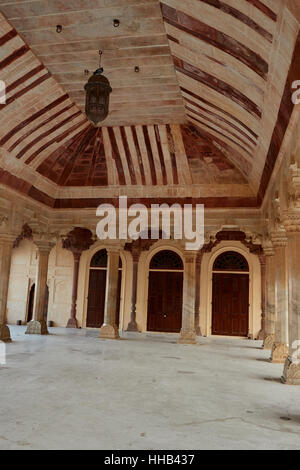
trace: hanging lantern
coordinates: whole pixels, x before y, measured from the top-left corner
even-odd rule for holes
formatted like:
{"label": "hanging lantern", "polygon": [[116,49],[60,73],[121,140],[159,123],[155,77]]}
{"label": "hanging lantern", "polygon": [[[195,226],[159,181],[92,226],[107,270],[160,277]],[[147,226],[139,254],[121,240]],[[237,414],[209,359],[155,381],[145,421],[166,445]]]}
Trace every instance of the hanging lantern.
{"label": "hanging lantern", "polygon": [[103,74],[104,70],[101,66],[101,61],[102,51],[99,51],[100,59],[100,65],[99,67],[90,78],[85,86],[86,96],[86,102],[85,111],[88,118],[91,121],[96,125],[107,118],[109,111],[109,97],[112,90],[109,81]]}

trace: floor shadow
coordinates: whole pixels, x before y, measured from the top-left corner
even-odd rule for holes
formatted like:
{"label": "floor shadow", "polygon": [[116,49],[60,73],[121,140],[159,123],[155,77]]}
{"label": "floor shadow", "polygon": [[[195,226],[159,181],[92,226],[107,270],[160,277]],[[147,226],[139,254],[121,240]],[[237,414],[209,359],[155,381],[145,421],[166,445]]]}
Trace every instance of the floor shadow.
{"label": "floor shadow", "polygon": [[279,384],[284,385],[282,382],[282,381],[280,377],[276,378],[278,377],[274,378],[275,377],[264,377],[264,381],[279,383]]}

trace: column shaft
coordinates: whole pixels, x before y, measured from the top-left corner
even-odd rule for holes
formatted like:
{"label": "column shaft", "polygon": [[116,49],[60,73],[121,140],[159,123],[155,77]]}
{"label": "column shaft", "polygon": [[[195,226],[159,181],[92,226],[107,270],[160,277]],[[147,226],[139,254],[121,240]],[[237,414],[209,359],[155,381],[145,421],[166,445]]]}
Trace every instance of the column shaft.
{"label": "column shaft", "polygon": [[266,333],[266,258],[264,254],[261,254],[259,257],[261,269],[261,306],[262,314],[261,325],[261,329],[258,336],[258,339],[264,341]]}
{"label": "column shaft", "polygon": [[100,330],[100,338],[111,339],[119,339],[119,329],[116,324],[117,310],[118,307],[117,302],[118,283],[119,269],[119,251],[114,251],[108,250],[108,263],[106,283],[105,307],[104,318],[104,323]]}
{"label": "column shaft", "polygon": [[288,254],[289,288],[289,355],[285,364],[283,376],[283,382],[292,385],[300,385],[300,232],[288,234]]}
{"label": "column shaft", "polygon": [[185,256],[184,276],[183,295],[182,327],[179,338],[178,342],[181,344],[196,344],[197,342],[195,327],[195,291],[196,269],[196,256],[192,253]]}
{"label": "column shaft", "polygon": [[127,331],[133,332],[137,332],[138,330],[138,326],[136,320],[136,313],[137,293],[138,271],[138,269],[139,255],[137,255],[133,254],[133,269],[132,288],[131,309],[131,317],[129,325],[128,323]]}
{"label": "column shaft", "polygon": [[76,316],[77,308],[78,285],[79,271],[79,267],[81,255],[81,253],[73,253],[74,261],[73,283],[72,290],[72,301],[70,317],[67,324],[67,328],[78,328]]}
{"label": "column shaft", "polygon": [[276,316],[275,333],[275,338],[272,351],[271,361],[274,363],[285,363],[288,353],[288,280],[287,257],[287,240],[281,242],[281,244],[274,243],[275,249],[275,312]]}
{"label": "column shaft", "polygon": [[49,255],[52,247],[38,247],[38,261],[36,275],[35,292],[33,314],[34,319],[29,323],[27,329],[26,334],[34,334],[47,335],[48,331],[46,321],[44,317],[45,311],[46,292],[47,286],[48,267]]}
{"label": "column shaft", "polygon": [[199,252],[197,255],[196,263],[195,284],[195,326],[196,334],[197,336],[201,336],[200,322],[200,293],[201,273],[201,269],[203,253]]}
{"label": "column shaft", "polygon": [[11,342],[10,331],[7,325],[7,299],[8,295],[9,281],[11,262],[11,258],[13,245],[13,241],[9,240],[2,240],[1,243],[1,249],[0,272],[0,340],[4,342]]}
{"label": "column shaft", "polygon": [[274,253],[272,252],[266,256],[266,311],[265,332],[265,336],[264,341],[263,348],[268,350],[272,350],[275,338],[275,325],[276,321],[275,312],[275,272]]}

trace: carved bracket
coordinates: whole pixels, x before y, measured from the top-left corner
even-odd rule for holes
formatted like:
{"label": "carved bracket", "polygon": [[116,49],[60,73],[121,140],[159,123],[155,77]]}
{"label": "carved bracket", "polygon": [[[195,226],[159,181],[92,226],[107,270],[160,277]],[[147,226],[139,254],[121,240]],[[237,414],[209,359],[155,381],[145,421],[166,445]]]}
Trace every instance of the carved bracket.
{"label": "carved bracket", "polygon": [[84,251],[88,250],[94,243],[92,232],[88,229],[79,227],[75,227],[72,231],[68,233],[67,237],[64,239],[62,244],[63,248],[68,250],[74,254],[80,254]]}
{"label": "carved bracket", "polygon": [[17,237],[14,243],[14,248],[18,247],[22,240],[26,239],[31,240],[33,240],[33,232],[31,228],[28,224],[24,224],[22,230],[21,234]]}

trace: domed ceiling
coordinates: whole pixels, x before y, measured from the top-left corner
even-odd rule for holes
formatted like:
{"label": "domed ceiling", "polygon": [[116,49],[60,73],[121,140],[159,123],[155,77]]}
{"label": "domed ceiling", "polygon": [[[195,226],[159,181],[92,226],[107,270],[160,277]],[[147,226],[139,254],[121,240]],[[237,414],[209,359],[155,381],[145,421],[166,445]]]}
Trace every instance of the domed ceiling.
{"label": "domed ceiling", "polygon": [[[0,182],[49,206],[57,208],[95,207],[103,200],[114,199],[123,193],[135,201],[179,200],[200,201],[211,207],[258,207],[263,199],[293,112],[292,82],[300,78],[300,42],[297,4],[290,0],[127,0],[15,1],[0,0],[0,79],[6,83],[7,104],[0,104]],[[89,76],[98,66],[98,49],[103,49],[103,66],[113,88],[109,117],[96,129],[84,115],[84,86]],[[119,19],[120,27],[113,27],[114,19]],[[62,24],[62,32],[58,34],[55,27]]]}

